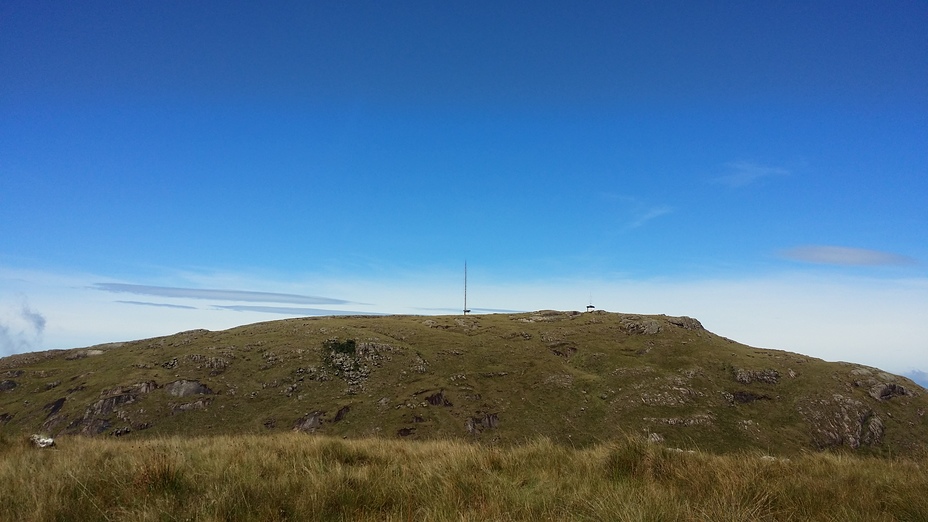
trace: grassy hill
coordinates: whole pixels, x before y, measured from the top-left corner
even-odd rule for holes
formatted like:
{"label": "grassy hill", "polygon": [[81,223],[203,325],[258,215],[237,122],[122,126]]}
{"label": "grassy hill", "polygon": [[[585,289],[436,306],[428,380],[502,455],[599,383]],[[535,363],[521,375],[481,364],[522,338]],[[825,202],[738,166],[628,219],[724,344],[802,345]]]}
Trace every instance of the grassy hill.
{"label": "grassy hill", "polygon": [[681,317],[542,311],[536,313],[464,316],[369,316],[302,318],[259,323],[218,332],[198,330],[157,338],[78,349],[15,355],[0,360],[0,434],[81,434],[146,439],[170,436],[263,434],[296,430],[343,438],[460,439],[507,446],[543,438],[557,445],[587,447],[634,433],[670,448],[697,449],[718,454],[752,449],[771,455],[794,454],[803,450],[848,450],[870,455],[918,455],[928,444],[928,394],[908,379],[856,364],[829,362],[784,351],[752,348],[704,330],[697,320]]}

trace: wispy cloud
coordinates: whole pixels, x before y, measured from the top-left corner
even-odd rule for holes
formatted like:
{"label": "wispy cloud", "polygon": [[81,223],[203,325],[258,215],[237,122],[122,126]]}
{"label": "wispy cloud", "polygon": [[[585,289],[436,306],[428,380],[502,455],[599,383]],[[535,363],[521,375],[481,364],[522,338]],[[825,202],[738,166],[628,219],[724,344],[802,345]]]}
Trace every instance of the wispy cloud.
{"label": "wispy cloud", "polygon": [[45,317],[41,314],[31,309],[27,304],[23,304],[21,311],[21,315],[26,322],[33,328],[37,335],[41,335],[45,329],[46,321]]}
{"label": "wispy cloud", "polygon": [[216,305],[214,309],[228,310],[242,312],[252,312],[269,313],[283,315],[312,316],[343,315],[382,315],[377,313],[353,311],[292,307],[261,306],[251,305],[230,305],[222,306]]}
{"label": "wispy cloud", "polygon": [[179,305],[163,303],[157,303],[136,301],[118,300],[117,303],[146,306],[160,307],[182,309],[197,309],[196,307],[183,305]]}
{"label": "wispy cloud", "polygon": [[726,174],[713,178],[712,182],[728,186],[732,188],[737,188],[749,185],[759,181],[765,178],[787,176],[791,174],[788,169],[757,164],[752,162],[740,161],[725,164],[726,170]]}
{"label": "wispy cloud", "polygon": [[22,303],[14,315],[0,322],[0,356],[39,349],[42,337],[47,321],[43,314],[33,310],[26,303]]}
{"label": "wispy cloud", "polygon": [[672,212],[673,211],[672,207],[664,205],[649,208],[635,215],[633,219],[626,227],[626,229],[634,229],[642,226],[654,219]]}
{"label": "wispy cloud", "polygon": [[884,266],[917,264],[915,260],[909,257],[889,252],[848,247],[821,245],[807,245],[785,250],[781,252],[782,257],[792,260],[810,263],[852,266]]}
{"label": "wispy cloud", "polygon": [[204,299],[226,301],[260,302],[302,304],[329,304],[327,305],[350,304],[349,301],[325,297],[278,293],[236,290],[200,289],[116,283],[96,283],[91,288],[111,292],[177,298]]}

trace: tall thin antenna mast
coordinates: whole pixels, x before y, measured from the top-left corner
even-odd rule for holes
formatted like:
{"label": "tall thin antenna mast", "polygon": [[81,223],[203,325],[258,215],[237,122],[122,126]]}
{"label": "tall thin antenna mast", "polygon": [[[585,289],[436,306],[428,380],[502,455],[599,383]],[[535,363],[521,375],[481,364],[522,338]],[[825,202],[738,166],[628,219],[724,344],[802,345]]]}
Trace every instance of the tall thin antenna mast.
{"label": "tall thin antenna mast", "polygon": [[463,315],[467,315],[470,311],[467,306],[467,263],[465,259],[464,268],[464,302]]}

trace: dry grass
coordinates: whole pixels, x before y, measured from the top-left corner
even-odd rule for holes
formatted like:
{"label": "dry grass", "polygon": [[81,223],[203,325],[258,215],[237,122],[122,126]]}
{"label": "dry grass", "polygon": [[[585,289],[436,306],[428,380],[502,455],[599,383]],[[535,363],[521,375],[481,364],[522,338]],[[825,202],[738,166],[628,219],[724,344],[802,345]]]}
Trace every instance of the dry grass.
{"label": "dry grass", "polygon": [[21,440],[0,439],[0,510],[7,520],[630,520],[776,520],[928,520],[928,459],[882,459],[807,453],[788,460],[765,458],[758,454],[714,455],[676,451],[633,438],[575,450],[543,439],[518,447],[489,447],[458,441],[411,442],[380,439],[348,440],[292,434],[265,436],[222,436],[203,438],[175,438],[129,442],[106,439],[70,438],[59,440],[56,450],[36,450]]}

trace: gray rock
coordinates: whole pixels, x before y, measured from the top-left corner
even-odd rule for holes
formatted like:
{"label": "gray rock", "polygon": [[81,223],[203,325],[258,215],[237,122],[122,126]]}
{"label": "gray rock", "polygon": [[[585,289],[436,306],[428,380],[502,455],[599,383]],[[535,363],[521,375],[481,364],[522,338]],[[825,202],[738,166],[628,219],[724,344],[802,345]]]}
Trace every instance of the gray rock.
{"label": "gray rock", "polygon": [[859,401],[836,393],[831,399],[813,399],[805,401],[798,406],[798,411],[808,422],[813,440],[820,449],[832,447],[845,446],[854,449],[864,446],[878,445],[882,440],[885,428],[882,420],[869,408]]}
{"label": "gray rock", "polygon": [[197,381],[190,381],[181,379],[168,384],[164,387],[167,393],[176,397],[182,397],[201,394],[213,394],[214,392],[208,387]]}
{"label": "gray rock", "polygon": [[322,427],[322,417],[325,413],[320,411],[317,411],[310,413],[300,419],[298,419],[294,425],[294,431],[299,431],[312,433]]}
{"label": "gray rock", "polygon": [[30,437],[30,441],[35,447],[40,448],[50,448],[56,446],[53,438],[39,435],[35,434]]}
{"label": "gray rock", "polygon": [[878,400],[888,400],[894,397],[907,395],[910,393],[903,386],[893,383],[879,383],[872,386],[869,391],[870,396]]}
{"label": "gray rock", "polygon": [[737,369],[735,373],[735,380],[740,383],[745,384],[749,384],[753,382],[759,382],[769,384],[776,384],[780,381],[780,376],[779,372],[773,369],[753,370]]}
{"label": "gray rock", "polygon": [[659,333],[662,331],[662,327],[659,321],[651,319],[633,319],[629,318],[622,321],[622,327],[628,334],[635,335],[651,335]]}
{"label": "gray rock", "polygon": [[196,410],[205,410],[212,401],[212,398],[201,398],[189,403],[175,404],[170,404],[171,413],[173,414]]}
{"label": "gray rock", "polygon": [[679,327],[689,330],[703,330],[704,328],[699,321],[690,317],[683,316],[679,317],[668,317],[667,320],[672,324]]}

